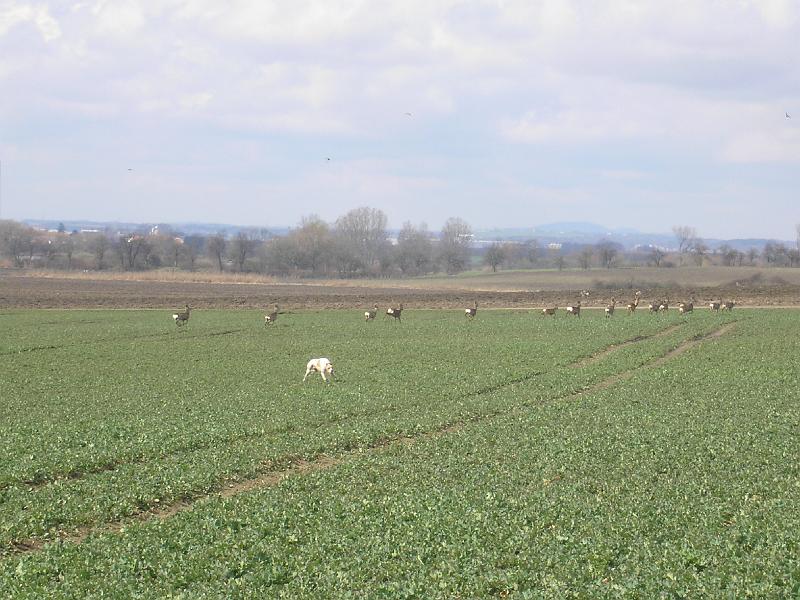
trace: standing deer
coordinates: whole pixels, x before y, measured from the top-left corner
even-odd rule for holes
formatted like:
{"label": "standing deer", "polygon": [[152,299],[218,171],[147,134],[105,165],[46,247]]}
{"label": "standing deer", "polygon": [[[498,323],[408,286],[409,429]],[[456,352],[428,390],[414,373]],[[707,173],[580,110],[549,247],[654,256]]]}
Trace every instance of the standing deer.
{"label": "standing deer", "polygon": [[184,311],[176,312],[172,316],[177,326],[182,326],[189,322],[188,321],[190,317],[190,307],[186,303]]}
{"label": "standing deer", "polygon": [[403,303],[401,302],[398,307],[392,307],[388,308],[386,312],[386,316],[394,317],[395,322],[400,321],[402,324],[401,315],[403,308]]}
{"label": "standing deer", "polygon": [[265,315],[265,326],[269,325],[274,324],[277,319],[279,312],[279,307],[275,303],[273,311]]}
{"label": "standing deer", "polygon": [[606,318],[613,316],[615,309],[616,300],[613,296],[610,304],[605,308],[605,314]]}
{"label": "standing deer", "polygon": [[478,307],[478,303],[475,300],[473,308],[469,308],[465,309],[465,315],[468,319],[472,319],[476,316]]}
{"label": "standing deer", "polygon": [[634,313],[639,304],[641,293],[640,291],[636,291],[633,301],[627,305],[627,310],[629,314]]}
{"label": "standing deer", "polygon": [[364,314],[365,318],[365,321],[373,321],[376,317],[378,310],[378,304],[376,303],[373,308],[372,310],[367,311],[366,310]]}

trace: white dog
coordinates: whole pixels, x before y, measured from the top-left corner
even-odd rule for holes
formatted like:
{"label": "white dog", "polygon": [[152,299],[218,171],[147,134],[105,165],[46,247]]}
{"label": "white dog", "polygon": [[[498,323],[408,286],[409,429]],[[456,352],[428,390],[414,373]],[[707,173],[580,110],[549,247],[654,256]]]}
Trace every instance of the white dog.
{"label": "white dog", "polygon": [[312,372],[319,372],[323,380],[327,383],[328,381],[326,374],[332,377],[334,374],[334,369],[331,361],[327,358],[315,358],[317,359],[312,359],[307,363],[307,367],[305,375],[303,378],[303,382],[305,382],[308,375]]}

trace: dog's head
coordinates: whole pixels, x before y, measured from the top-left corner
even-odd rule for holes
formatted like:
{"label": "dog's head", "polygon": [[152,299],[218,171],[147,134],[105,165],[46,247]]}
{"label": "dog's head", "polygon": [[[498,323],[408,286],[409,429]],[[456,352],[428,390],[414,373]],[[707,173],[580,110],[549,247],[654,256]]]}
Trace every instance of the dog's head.
{"label": "dog's head", "polygon": [[325,366],[324,368],[325,372],[329,375],[334,375],[334,368],[332,364],[333,363],[328,362]]}

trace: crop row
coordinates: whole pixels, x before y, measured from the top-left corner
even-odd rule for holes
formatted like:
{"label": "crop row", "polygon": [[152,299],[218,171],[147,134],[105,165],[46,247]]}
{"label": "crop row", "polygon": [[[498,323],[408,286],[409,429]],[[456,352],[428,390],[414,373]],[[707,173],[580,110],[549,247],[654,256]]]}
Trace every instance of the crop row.
{"label": "crop row", "polygon": [[[147,509],[206,494],[228,481],[243,479],[285,465],[298,458],[338,453],[373,444],[378,440],[436,430],[447,425],[569,395],[615,373],[627,371],[661,355],[693,335],[718,327],[723,320],[710,318],[686,320],[620,319],[618,323],[586,320],[557,323],[514,313],[490,313],[484,320],[468,323],[431,312],[422,314],[416,325],[348,323],[348,314],[299,314],[292,326],[229,336],[202,337],[203,329],[190,339],[177,332],[169,343],[117,340],[86,345],[82,353],[64,349],[51,351],[48,364],[59,363],[57,384],[39,381],[40,388],[28,388],[16,406],[43,404],[50,412],[12,411],[14,401],[6,407],[9,426],[1,439],[9,460],[0,499],[0,543],[58,536],[62,530],[119,520]],[[307,356],[298,349],[327,347],[336,350],[337,382],[325,388],[318,380],[301,385],[298,370]],[[580,370],[568,367],[574,360],[635,336],[650,335],[678,324],[671,333],[619,349],[602,361]],[[241,326],[239,314],[219,313],[205,333],[214,333],[224,319],[231,327]],[[22,353],[8,379],[26,370],[20,365],[44,357],[44,353]],[[131,379],[125,368],[137,363],[152,379]],[[90,364],[108,354],[108,364]],[[57,402],[46,393],[58,389]],[[29,365],[48,372],[45,363]],[[174,365],[168,369],[157,367],[165,361]],[[23,423],[35,416],[27,431]]]}
{"label": "crop row", "polygon": [[[287,479],[280,484],[223,500],[213,496],[171,519],[130,525],[119,533],[94,535],[81,544],[54,544],[35,554],[5,557],[0,563],[0,579],[7,595],[23,597],[80,597],[87,594],[204,597],[477,597],[501,595],[567,597],[793,597],[800,592],[799,550],[800,528],[800,436],[800,376],[794,363],[800,344],[791,334],[792,314],[774,311],[743,317],[727,335],[704,342],[658,366],[639,368],[628,381],[583,395],[538,403],[553,391],[568,393],[611,371],[631,370],[654,344],[653,357],[679,342],[668,336],[625,347],[584,371],[565,368],[484,395],[507,409],[445,435],[353,455],[333,468]],[[539,387],[539,378],[552,377]]]}

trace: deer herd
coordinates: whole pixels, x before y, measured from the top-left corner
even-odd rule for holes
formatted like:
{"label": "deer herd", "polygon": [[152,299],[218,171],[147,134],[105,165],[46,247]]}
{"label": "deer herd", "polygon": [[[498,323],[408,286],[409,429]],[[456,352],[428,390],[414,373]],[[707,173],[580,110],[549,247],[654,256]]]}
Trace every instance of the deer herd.
{"label": "deer herd", "polygon": [[[664,313],[668,311],[670,303],[668,297],[648,303],[648,313]],[[184,310],[173,313],[172,318],[178,327],[186,326],[190,317],[190,306],[186,304]],[[735,305],[733,300],[726,301],[711,301],[708,306],[711,311],[717,313],[721,311],[732,311]],[[391,317],[394,322],[402,322],[403,303],[386,308],[385,317]],[[273,310],[264,316],[264,326],[275,325],[280,313],[278,304],[273,304]],[[688,302],[678,302],[677,309],[680,314],[687,314],[693,312],[695,305],[695,300],[692,296]],[[635,312],[640,302],[642,292],[636,291],[631,302],[625,306],[629,315]],[[566,313],[573,316],[580,317],[581,311],[581,301],[579,300],[574,304],[564,307]],[[371,309],[364,312],[364,318],[366,322],[375,321],[380,308],[376,302]],[[464,309],[465,318],[470,321],[475,319],[478,311],[478,304],[476,300],[471,307]],[[606,319],[612,317],[615,313],[617,301],[613,296],[610,303],[603,308]],[[549,306],[541,309],[541,315],[555,316],[559,306]],[[581,297],[588,297],[589,292],[581,291]]]}
{"label": "deer herd", "polygon": [[[669,310],[670,302],[668,298],[653,301],[648,304],[648,313],[664,313]],[[709,307],[713,312],[727,311],[731,312],[735,304],[733,300],[727,301],[714,301],[710,302]],[[695,300],[692,296],[688,302],[679,302],[677,306],[679,314],[687,314],[694,311]],[[628,315],[634,313],[639,305],[641,297],[641,291],[636,291],[631,302],[626,305]],[[568,315],[580,316],[581,304],[580,300],[573,305],[566,306],[565,310]],[[610,302],[604,309],[605,317],[609,318],[614,315],[616,308],[616,298],[612,297]],[[555,316],[558,306],[552,306],[541,309],[542,315]],[[582,291],[580,296],[585,297],[589,295],[587,291]]]}
{"label": "deer herd", "polygon": [[[327,357],[309,360],[303,382],[311,372],[319,372],[326,384],[333,373],[333,366]],[[184,327],[188,322],[192,311],[187,303],[183,311],[176,311],[171,315],[177,327]],[[666,313],[669,309],[669,298],[649,302],[647,310],[651,313]],[[710,310],[716,313],[723,311],[732,311],[735,301],[710,301],[709,306]],[[402,323],[403,303],[388,307],[385,313],[385,317],[391,317],[393,321]],[[273,304],[273,310],[264,316],[264,326],[270,326],[275,324],[280,313],[278,304]],[[692,296],[688,302],[679,302],[677,306],[679,314],[687,314],[693,312],[695,300]],[[566,306],[564,311],[569,315],[580,317],[582,301],[578,300],[575,304]],[[636,291],[632,300],[626,307],[629,315],[635,312],[640,302],[641,292]],[[464,309],[464,314],[468,321],[475,320],[478,309],[478,304],[476,300],[471,307]],[[371,309],[364,312],[364,317],[366,322],[374,321],[380,309],[376,302]],[[612,297],[610,302],[604,309],[605,318],[609,318],[614,315],[616,307],[616,298]],[[555,316],[558,309],[556,305],[541,309],[542,314],[548,316]],[[589,297],[589,292],[584,290],[580,293],[582,298]]]}

